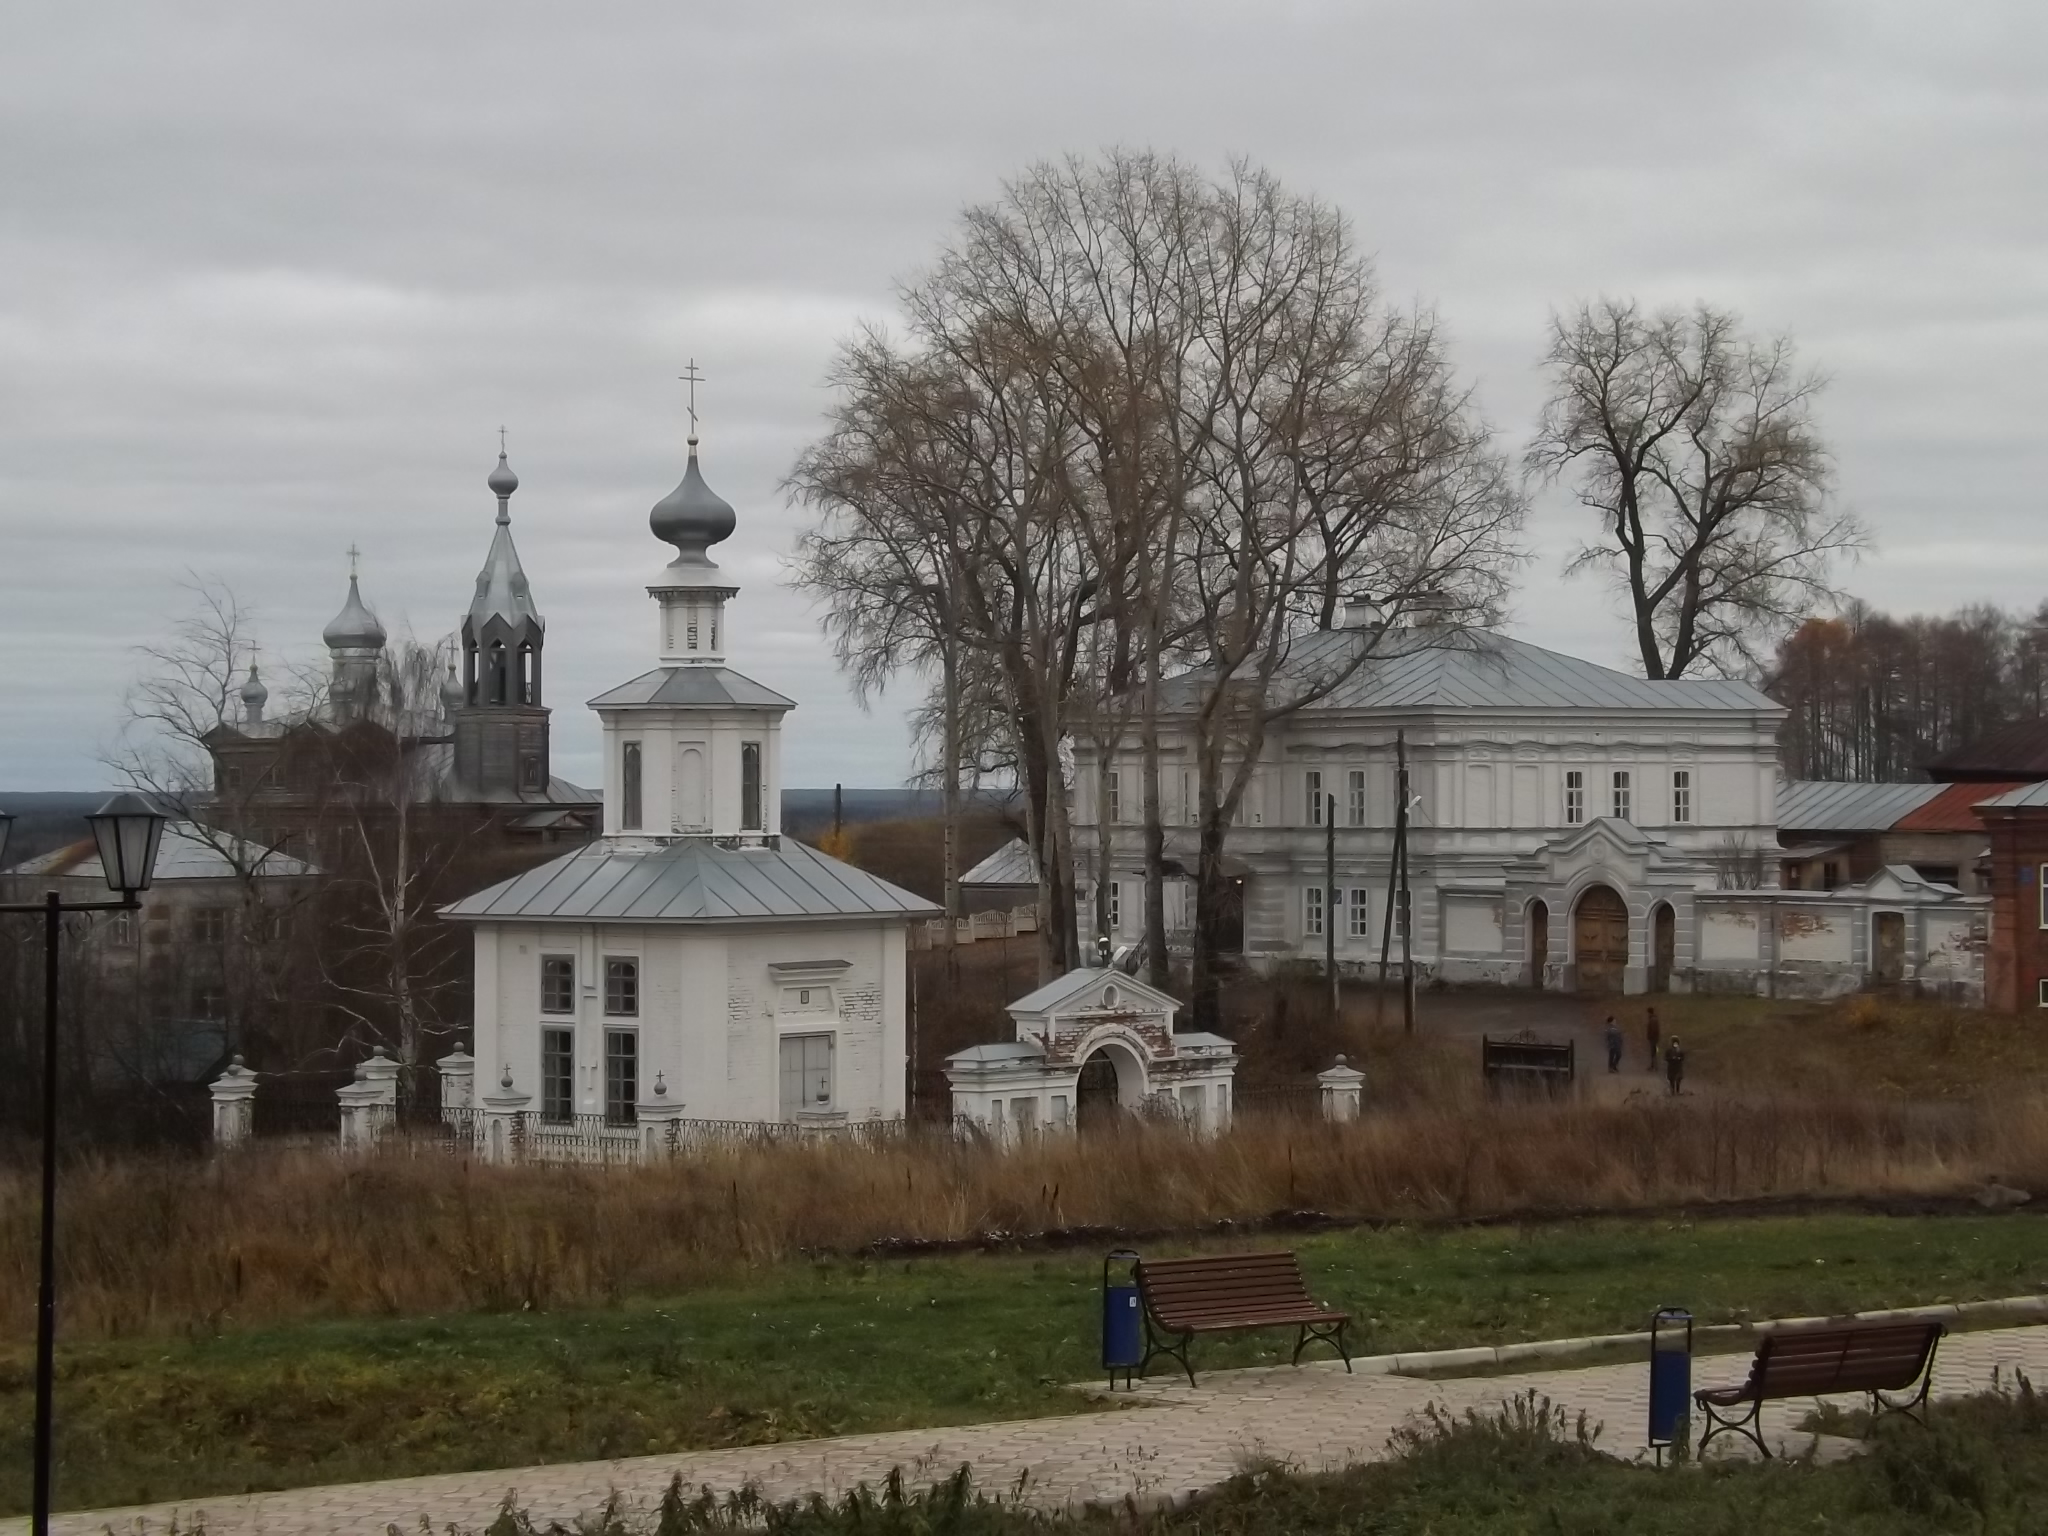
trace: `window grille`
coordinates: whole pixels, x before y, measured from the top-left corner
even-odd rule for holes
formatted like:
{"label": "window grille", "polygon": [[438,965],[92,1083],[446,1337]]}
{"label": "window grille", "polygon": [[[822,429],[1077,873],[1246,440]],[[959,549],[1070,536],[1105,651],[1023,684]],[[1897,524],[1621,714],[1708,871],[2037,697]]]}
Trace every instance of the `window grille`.
{"label": "window grille", "polygon": [[567,1123],[573,1118],[573,1031],[566,1028],[544,1028],[542,1032],[541,1095],[541,1119],[548,1122]]}
{"label": "window grille", "polygon": [[1122,821],[1121,810],[1120,772],[1112,770],[1105,774],[1105,820],[1112,825]]}
{"label": "window grille", "polygon": [[609,1017],[634,1017],[638,1015],[637,960],[609,957],[606,961],[605,992],[605,1012]]}
{"label": "window grille", "polygon": [[541,957],[541,1012],[553,1014],[569,1014],[574,1012],[574,982],[575,964],[572,956],[549,955]]}
{"label": "window grille", "polygon": [[1324,889],[1318,885],[1303,888],[1303,934],[1308,937],[1321,937],[1324,932]]}
{"label": "window grille", "polygon": [[1611,774],[1611,814],[1614,819],[1626,821],[1632,820],[1632,789],[1630,772],[1618,769]]}
{"label": "window grille", "polygon": [[635,1123],[638,1094],[637,1031],[624,1029],[607,1029],[605,1046],[605,1114],[607,1122],[615,1125]]}
{"label": "window grille", "polygon": [[1347,936],[1354,938],[1371,938],[1370,909],[1370,889],[1361,887],[1350,889],[1346,905]]}
{"label": "window grille", "polygon": [[1323,774],[1319,771],[1312,770],[1305,773],[1304,782],[1308,826],[1319,827],[1324,826],[1326,811],[1323,790]]}
{"label": "window grille", "polygon": [[1366,824],[1366,775],[1363,770],[1355,769],[1348,772],[1348,821],[1350,826],[1361,827]]}
{"label": "window grille", "polygon": [[1691,774],[1689,770],[1675,770],[1672,775],[1672,821],[1676,824],[1690,824],[1693,819]]}
{"label": "window grille", "polygon": [[1585,821],[1585,797],[1584,772],[1577,770],[1567,770],[1564,777],[1564,802],[1565,824],[1578,825]]}

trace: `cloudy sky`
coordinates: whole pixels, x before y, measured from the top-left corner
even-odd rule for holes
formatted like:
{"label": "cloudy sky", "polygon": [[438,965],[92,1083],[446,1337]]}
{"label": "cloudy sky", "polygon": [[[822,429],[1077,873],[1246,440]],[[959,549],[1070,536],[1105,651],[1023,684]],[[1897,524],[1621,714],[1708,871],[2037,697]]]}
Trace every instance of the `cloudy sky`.
{"label": "cloudy sky", "polygon": [[[1834,381],[1822,407],[1841,490],[1880,538],[1849,584],[1879,606],[1931,612],[1976,599],[2030,607],[2048,595],[2048,6],[2008,3],[1454,3],[782,3],[82,4],[12,0],[0,82],[0,789],[98,788],[138,645],[182,611],[188,571],[222,578],[252,606],[274,667],[309,659],[346,590],[346,548],[361,546],[365,594],[391,626],[436,636],[455,625],[488,540],[497,427],[510,428],[517,541],[546,617],[559,772],[590,781],[597,735],[581,701],[652,664],[647,508],[680,477],[683,361],[699,360],[706,476],[741,514],[721,561],[745,586],[732,615],[734,663],[800,701],[788,727],[790,784],[894,784],[909,766],[899,699],[863,716],[837,678],[813,614],[777,583],[797,523],[775,487],[820,420],[832,347],[945,241],[959,210],[1035,159],[1118,144],[1170,150],[1210,167],[1244,154],[1349,212],[1391,295],[1436,306],[1503,442],[1519,448],[1536,411],[1547,312],[1595,293],[1734,305],[1760,330],[1790,329]],[[1515,631],[1538,642],[1624,665],[1623,632],[1601,590],[1556,579],[1582,514],[1560,494],[1540,501]]]}

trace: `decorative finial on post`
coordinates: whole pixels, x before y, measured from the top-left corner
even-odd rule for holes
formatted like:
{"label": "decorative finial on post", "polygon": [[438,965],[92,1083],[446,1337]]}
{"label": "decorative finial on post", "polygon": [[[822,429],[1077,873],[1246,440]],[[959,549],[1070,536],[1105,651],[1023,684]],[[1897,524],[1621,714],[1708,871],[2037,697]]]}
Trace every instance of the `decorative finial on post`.
{"label": "decorative finial on post", "polygon": [[514,1084],[514,1078],[507,1063],[502,1069],[500,1082],[501,1088],[508,1092],[512,1091]]}
{"label": "decorative finial on post", "polygon": [[359,567],[360,551],[356,544],[352,543],[347,550],[347,554],[350,564],[350,575],[353,582],[359,575]]}
{"label": "decorative finial on post", "polygon": [[658,1070],[653,1092],[657,1098],[665,1098],[667,1094],[664,1073]]}

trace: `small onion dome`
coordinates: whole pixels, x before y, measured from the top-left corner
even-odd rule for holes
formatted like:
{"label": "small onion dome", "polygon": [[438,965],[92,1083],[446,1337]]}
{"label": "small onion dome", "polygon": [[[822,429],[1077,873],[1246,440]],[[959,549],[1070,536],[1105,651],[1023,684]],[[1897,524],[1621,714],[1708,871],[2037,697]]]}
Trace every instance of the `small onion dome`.
{"label": "small onion dome", "polygon": [[239,696],[246,709],[253,715],[260,713],[268,698],[268,689],[260,680],[257,665],[252,661],[247,678],[239,691]]}
{"label": "small onion dome", "polygon": [[737,523],[733,507],[709,488],[699,470],[696,438],[689,439],[689,459],[684,478],[675,490],[654,505],[650,514],[650,527],[657,537],[677,547],[679,564],[711,564],[706,554],[707,547],[731,536]]}
{"label": "small onion dome", "polygon": [[465,691],[462,683],[452,663],[440,691],[441,699],[445,709],[451,711],[461,707],[465,701]]}
{"label": "small onion dome", "polygon": [[381,649],[387,638],[385,630],[361,600],[357,577],[351,575],[348,597],[343,608],[323,631],[323,640],[330,650],[353,649]]}
{"label": "small onion dome", "polygon": [[510,468],[505,452],[502,448],[497,465],[487,479],[488,488],[502,501],[510,497],[518,488],[519,480],[515,472]]}

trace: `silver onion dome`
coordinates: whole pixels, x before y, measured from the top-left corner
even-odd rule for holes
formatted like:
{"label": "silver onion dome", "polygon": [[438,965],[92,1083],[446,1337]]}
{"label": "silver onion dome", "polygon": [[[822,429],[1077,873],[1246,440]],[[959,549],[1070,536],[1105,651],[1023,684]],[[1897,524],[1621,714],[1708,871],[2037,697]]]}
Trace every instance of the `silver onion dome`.
{"label": "silver onion dome", "polygon": [[689,459],[683,479],[676,489],[653,506],[650,515],[650,526],[655,535],[678,549],[677,564],[709,565],[708,547],[729,537],[737,526],[734,508],[708,487],[699,468],[696,438],[689,439]]}
{"label": "silver onion dome", "polygon": [[350,649],[381,649],[388,637],[381,624],[362,602],[357,577],[351,574],[348,597],[342,609],[323,631],[323,639],[329,650]]}
{"label": "silver onion dome", "polygon": [[510,468],[505,452],[502,448],[497,465],[487,478],[487,487],[504,503],[517,489],[520,482],[515,472]]}
{"label": "silver onion dome", "polygon": [[268,700],[268,689],[260,679],[257,665],[252,662],[246,679],[239,690],[239,697],[246,709],[258,715]]}

